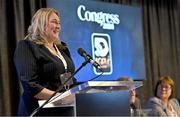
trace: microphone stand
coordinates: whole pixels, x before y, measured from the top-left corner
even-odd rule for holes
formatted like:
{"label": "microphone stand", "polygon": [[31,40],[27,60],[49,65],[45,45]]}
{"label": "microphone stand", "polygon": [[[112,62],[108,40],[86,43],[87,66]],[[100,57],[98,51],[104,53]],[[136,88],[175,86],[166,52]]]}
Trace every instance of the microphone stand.
{"label": "microphone stand", "polygon": [[51,97],[50,97],[40,106],[33,111],[30,115],[30,117],[32,117],[38,112],[47,104],[48,104],[48,103],[59,91],[63,89],[63,87],[69,80],[73,78],[75,74],[79,72],[88,62],[89,64],[89,60],[86,60],[86,61],[82,63],[80,67],[68,78],[67,79],[63,84],[59,86],[57,90],[53,93]]}

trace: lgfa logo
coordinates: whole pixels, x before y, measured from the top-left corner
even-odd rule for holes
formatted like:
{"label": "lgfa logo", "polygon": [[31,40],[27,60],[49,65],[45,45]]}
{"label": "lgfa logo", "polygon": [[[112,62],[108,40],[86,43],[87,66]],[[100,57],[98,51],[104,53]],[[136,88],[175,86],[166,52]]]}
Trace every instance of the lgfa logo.
{"label": "lgfa logo", "polygon": [[[101,70],[102,70],[104,75],[108,75],[112,74],[113,69],[112,62],[112,58],[111,45],[110,36],[108,34],[98,33],[94,33],[91,35],[92,47],[92,51],[93,59],[101,66]],[[94,73],[98,75],[101,74],[101,71],[97,70],[99,69],[94,68]]]}

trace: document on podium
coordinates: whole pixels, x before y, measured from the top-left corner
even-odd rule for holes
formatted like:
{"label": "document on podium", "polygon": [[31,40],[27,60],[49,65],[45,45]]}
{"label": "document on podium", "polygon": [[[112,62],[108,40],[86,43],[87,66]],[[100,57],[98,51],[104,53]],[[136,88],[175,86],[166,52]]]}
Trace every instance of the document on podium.
{"label": "document on podium", "polygon": [[[64,106],[62,107],[67,106],[73,106],[74,100],[74,94],[71,93],[71,90],[68,90],[63,93],[58,93],[53,97],[52,98],[49,102],[49,103],[46,104],[43,108],[57,107]],[[47,100],[40,100],[38,101],[39,105],[40,106]]]}

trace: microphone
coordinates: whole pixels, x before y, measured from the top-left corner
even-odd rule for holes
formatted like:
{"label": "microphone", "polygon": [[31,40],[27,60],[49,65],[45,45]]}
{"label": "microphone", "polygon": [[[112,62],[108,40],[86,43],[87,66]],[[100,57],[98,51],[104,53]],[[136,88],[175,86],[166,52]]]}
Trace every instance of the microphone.
{"label": "microphone", "polygon": [[86,53],[82,48],[79,48],[78,51],[79,55],[85,58],[85,60],[89,62],[95,67],[100,70],[101,70],[101,66],[94,60],[93,60],[91,56]]}

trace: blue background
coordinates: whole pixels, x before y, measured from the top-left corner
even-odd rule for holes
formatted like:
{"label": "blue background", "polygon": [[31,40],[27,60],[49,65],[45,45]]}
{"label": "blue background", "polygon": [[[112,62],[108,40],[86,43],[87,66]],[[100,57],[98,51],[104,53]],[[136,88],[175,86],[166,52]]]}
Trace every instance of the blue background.
{"label": "blue background", "polygon": [[[110,36],[111,43],[112,61],[113,71],[111,75],[103,75],[95,80],[115,80],[122,76],[129,76],[136,80],[144,80],[146,75],[145,70],[144,53],[143,40],[142,23],[141,8],[124,5],[108,3],[88,0],[47,0],[47,6],[54,8],[60,12],[61,19],[62,31],[60,35],[60,39],[65,42],[66,42],[70,50],[72,58],[74,61],[76,69],[84,62],[84,58],[80,56],[77,52],[78,48],[83,48],[88,54],[92,55],[91,35],[94,33],[104,33]],[[92,11],[99,12],[118,14],[120,20],[120,24],[116,25],[114,30],[105,30],[98,24],[94,22],[80,21],[77,15],[77,8],[80,4],[84,5],[88,11]],[[83,82],[88,80],[96,76],[93,70],[93,66],[90,64],[88,64],[82,69],[75,76],[78,82]]]}

